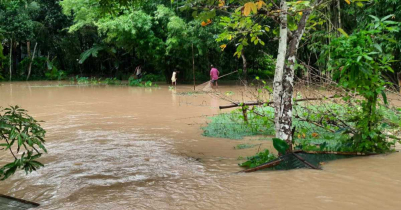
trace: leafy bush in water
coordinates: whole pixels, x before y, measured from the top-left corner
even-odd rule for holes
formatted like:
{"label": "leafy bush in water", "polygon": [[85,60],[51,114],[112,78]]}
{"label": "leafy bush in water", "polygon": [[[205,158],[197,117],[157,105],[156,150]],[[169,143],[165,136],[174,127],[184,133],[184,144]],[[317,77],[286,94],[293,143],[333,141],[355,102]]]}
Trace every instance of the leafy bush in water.
{"label": "leafy bush in water", "polygon": [[64,71],[60,70],[59,70],[55,67],[53,67],[52,70],[46,72],[45,75],[47,79],[52,80],[62,80],[66,78],[66,75]]}
{"label": "leafy bush in water", "polygon": [[104,81],[105,84],[110,85],[114,85],[121,84],[121,81],[119,80],[116,79],[118,78],[106,78]]}
{"label": "leafy bush in water", "polygon": [[128,81],[129,86],[146,87],[157,87],[157,84],[155,84],[151,81],[147,81],[144,83],[142,83],[142,79],[135,79],[134,77],[130,77]]}
{"label": "leafy bush in water", "polygon": [[391,65],[394,58],[393,51],[394,45],[390,40],[394,38],[394,33],[399,31],[399,23],[388,20],[393,16],[390,15],[381,19],[377,17],[371,16],[373,20],[364,30],[359,30],[350,35],[348,35],[343,32],[344,36],[333,40],[330,46],[332,49],[330,53],[332,58],[331,63],[334,69],[341,69],[336,71],[333,78],[338,80],[340,86],[348,90],[349,95],[343,98],[346,103],[352,102],[352,96],[356,93],[364,99],[355,102],[362,108],[353,111],[356,113],[349,121],[355,123],[354,129],[345,129],[342,133],[352,133],[348,141],[357,152],[372,152],[381,153],[389,151],[396,141],[388,141],[389,136],[383,132],[383,127],[387,127],[383,122],[383,116],[378,109],[379,102],[379,96],[382,96],[383,103],[387,105],[387,99],[385,89],[386,82],[382,75],[388,72],[393,72]]}
{"label": "leafy bush in water", "polygon": [[253,168],[260,165],[268,162],[273,160],[277,158],[278,157],[273,154],[272,155],[268,149],[265,150],[265,151],[257,153],[255,156],[247,157],[247,161],[240,164],[238,165],[242,167]]}
{"label": "leafy bush in water", "polygon": [[76,79],[77,83],[80,84],[88,84],[89,82],[89,78],[87,77],[79,77],[77,74]]}
{"label": "leafy bush in water", "polygon": [[[234,111],[230,113],[224,113],[210,118],[211,120],[206,127],[203,127],[203,135],[205,136],[236,139],[241,139],[245,136],[258,135],[270,135],[274,134],[274,125],[272,120],[270,120],[274,118],[274,109],[271,107],[255,107],[254,112],[259,113],[257,114],[250,112],[247,116],[248,123],[244,122],[244,118],[240,109]],[[262,117],[258,115],[262,114],[268,117]]]}
{"label": "leafy bush in water", "polygon": [[90,79],[90,83],[93,85],[97,85],[101,83],[101,78],[91,77]]}
{"label": "leafy bush in water", "polygon": [[7,108],[0,110],[0,145],[1,151],[10,153],[14,159],[14,161],[5,165],[0,168],[0,180],[4,180],[13,174],[14,174],[17,169],[23,169],[27,173],[29,173],[44,166],[44,165],[36,160],[43,154],[40,151],[48,152],[44,146],[45,131],[35,119],[28,115],[26,110],[20,108],[17,106],[13,107]]}

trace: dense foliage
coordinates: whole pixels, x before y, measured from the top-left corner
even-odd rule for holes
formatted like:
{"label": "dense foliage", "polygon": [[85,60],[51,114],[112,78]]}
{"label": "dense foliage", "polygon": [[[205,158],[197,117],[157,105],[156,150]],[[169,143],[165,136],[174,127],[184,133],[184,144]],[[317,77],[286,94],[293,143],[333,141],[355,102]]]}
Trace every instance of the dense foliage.
{"label": "dense foliage", "polygon": [[[0,79],[10,79],[10,61],[11,63],[11,79],[20,80],[27,78],[29,66],[33,66],[30,79],[61,79],[77,75],[83,76],[110,77],[120,79],[128,79],[137,65],[142,65],[145,72],[161,76],[168,82],[173,70],[180,70],[179,81],[192,80],[192,54],[195,61],[195,75],[198,80],[207,80],[209,65],[214,64],[224,73],[239,69],[248,69],[247,74],[271,77],[274,71],[274,58],[277,52],[278,25],[274,17],[278,13],[270,12],[279,2],[249,1],[217,1],[195,0],[178,1],[164,0],[155,1],[83,0],[68,0],[60,1],[38,0],[34,1],[22,0],[0,1],[0,38],[2,45],[0,49]],[[312,14],[306,28],[305,37],[300,46],[299,59],[311,66],[297,65],[296,75],[319,81],[319,75],[331,75],[328,62],[330,55],[323,50],[322,46],[329,44],[339,35],[337,28],[341,28],[348,33],[365,28],[371,21],[369,15],[383,17],[392,14],[391,21],[400,21],[400,0],[378,0],[367,2],[330,0],[319,6],[319,11]],[[294,30],[302,12],[295,12],[305,8],[309,5],[308,1],[289,1],[292,11],[288,21],[290,30]],[[391,50],[395,57],[400,56],[400,32],[394,34],[395,43]],[[396,73],[400,71],[399,61],[390,64]],[[388,78],[394,78],[393,73],[387,72]],[[37,43],[36,57],[33,49]]]}
{"label": "dense foliage", "polygon": [[40,150],[47,152],[46,148],[44,146],[45,140],[44,140],[46,131],[42,128],[38,122],[29,115],[28,115],[26,110],[22,109],[16,106],[0,110],[0,149],[5,152],[10,152],[14,160],[0,168],[0,180],[4,180],[16,172],[17,169],[23,169],[27,174],[43,166],[44,165],[36,160],[41,157],[42,153]]}

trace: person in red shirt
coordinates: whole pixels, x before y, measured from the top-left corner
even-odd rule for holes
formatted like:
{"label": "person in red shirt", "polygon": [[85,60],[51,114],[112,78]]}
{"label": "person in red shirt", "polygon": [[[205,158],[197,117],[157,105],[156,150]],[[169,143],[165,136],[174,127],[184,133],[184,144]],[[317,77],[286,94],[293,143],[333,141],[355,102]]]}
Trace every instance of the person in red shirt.
{"label": "person in red shirt", "polygon": [[218,85],[217,81],[219,77],[219,71],[211,65],[210,75],[211,81],[211,85],[213,89],[213,86],[216,86],[218,89]]}

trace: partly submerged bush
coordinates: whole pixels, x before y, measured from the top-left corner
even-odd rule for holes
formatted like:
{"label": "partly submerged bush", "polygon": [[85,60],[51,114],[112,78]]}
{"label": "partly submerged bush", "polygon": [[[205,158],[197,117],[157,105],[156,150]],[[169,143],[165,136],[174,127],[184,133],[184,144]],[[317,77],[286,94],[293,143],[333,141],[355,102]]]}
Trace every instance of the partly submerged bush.
{"label": "partly submerged bush", "polygon": [[[237,139],[241,139],[245,136],[258,135],[274,135],[274,124],[271,120],[274,116],[274,109],[270,107],[265,107],[263,108],[256,108],[254,113],[249,113],[247,116],[248,122],[245,122],[241,110],[235,110],[230,113],[224,113],[210,118],[212,122],[209,122],[207,126],[202,128],[204,132],[203,133],[204,136],[224,138]],[[262,117],[257,114],[262,114],[269,117]]]}
{"label": "partly submerged bush", "polygon": [[142,82],[142,79],[135,79],[134,77],[130,77],[128,81],[128,85],[130,86],[145,87],[157,87],[157,84],[156,84],[151,81]]}
{"label": "partly submerged bush", "polygon": [[[354,144],[355,134],[357,131],[355,119],[357,119],[359,112],[357,111],[358,107],[327,102],[320,105],[306,105],[298,104],[294,106],[293,117],[293,126],[295,130],[293,141],[297,148],[310,151],[334,151],[349,152],[362,151],[357,148],[359,144]],[[207,126],[202,128],[205,136],[235,139],[241,139],[245,136],[258,135],[274,135],[274,109],[270,107],[256,107],[247,114],[248,122],[245,123],[242,109],[238,109],[230,113],[226,113],[211,117],[211,121]],[[387,136],[386,147],[390,147],[396,143],[391,137],[395,138],[401,126],[401,116],[400,111],[383,106],[379,106],[378,111],[383,117],[383,122],[376,128],[380,133]]]}
{"label": "partly submerged bush", "polygon": [[116,85],[121,84],[121,81],[119,80],[116,79],[118,78],[106,78],[103,82],[104,84],[111,85]]}
{"label": "partly submerged bush", "polygon": [[244,167],[253,168],[260,165],[271,161],[277,158],[277,156],[271,153],[270,152],[267,148],[265,151],[257,153],[257,154],[253,156],[247,157],[247,161],[240,164],[239,165],[239,166]]}

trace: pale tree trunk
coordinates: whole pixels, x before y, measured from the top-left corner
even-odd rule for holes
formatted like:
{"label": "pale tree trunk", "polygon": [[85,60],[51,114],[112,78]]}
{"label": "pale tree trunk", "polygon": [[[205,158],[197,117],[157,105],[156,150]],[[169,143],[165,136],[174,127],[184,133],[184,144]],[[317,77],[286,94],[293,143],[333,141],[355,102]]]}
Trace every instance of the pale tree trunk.
{"label": "pale tree trunk", "polygon": [[282,138],[280,139],[286,140],[289,145],[291,150],[292,146],[292,117],[293,99],[294,77],[294,73],[296,61],[296,56],[300,41],[302,37],[305,30],[306,24],[311,12],[311,9],[305,9],[303,14],[298,24],[298,28],[293,34],[293,36],[290,42],[289,47],[287,53],[287,62],[286,66],[284,70],[282,86],[283,86],[283,94],[281,99],[282,103],[280,109],[281,107],[281,115],[279,120],[280,126],[281,124],[280,130]]}
{"label": "pale tree trunk", "polygon": [[[297,30],[292,34],[292,38],[289,43],[288,50],[287,49],[287,17],[286,19],[287,11],[287,7],[285,3],[281,2],[281,12],[280,19],[281,23],[280,32],[279,51],[277,59],[274,81],[274,91],[273,93],[275,109],[275,121],[276,137],[286,141],[289,146],[289,150],[292,151],[292,136],[293,138],[292,129],[293,94],[294,78],[294,73],[296,61],[296,56],[300,41],[304,33],[306,24],[311,12],[311,8],[304,10],[304,11],[300,21],[299,21]],[[287,64],[285,64],[285,60],[287,60]]]}
{"label": "pale tree trunk", "polygon": [[13,43],[13,39],[11,39],[10,42],[10,54],[9,59],[10,63],[9,70],[9,75],[10,73],[9,79],[11,82],[12,74],[12,55]]}
{"label": "pale tree trunk", "polygon": [[31,72],[32,64],[35,57],[36,50],[37,46],[37,41],[35,44],[34,50],[32,55],[32,59],[31,57],[28,69],[28,72],[26,80],[28,80],[30,76]]}
{"label": "pale tree trunk", "polygon": [[248,75],[247,68],[247,61],[243,51],[242,49],[241,54],[241,55],[243,63],[243,81],[244,85],[248,86],[246,85],[248,84],[247,81],[248,77],[246,76]]}
{"label": "pale tree trunk", "polygon": [[283,76],[287,46],[287,35],[288,31],[287,24],[287,5],[285,0],[281,0],[280,5],[281,12],[280,15],[280,37],[279,41],[278,54],[276,63],[274,79],[273,84],[273,97],[275,112],[275,118],[274,123],[275,121],[276,138],[282,139],[286,139],[283,132],[280,131],[282,126],[280,122],[280,118],[282,115],[282,99],[283,85],[282,87]]}

